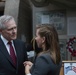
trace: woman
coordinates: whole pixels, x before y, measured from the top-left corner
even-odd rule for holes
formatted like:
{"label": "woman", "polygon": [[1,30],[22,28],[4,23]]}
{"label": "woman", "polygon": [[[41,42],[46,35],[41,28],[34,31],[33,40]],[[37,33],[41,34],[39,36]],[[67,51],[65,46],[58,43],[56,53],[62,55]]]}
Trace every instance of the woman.
{"label": "woman", "polygon": [[44,24],[45,25],[37,26],[36,31],[36,38],[35,39],[37,43],[37,45],[40,49],[41,48],[43,49],[38,53],[34,63],[28,62],[30,61],[24,62],[25,67],[25,71],[26,75],[59,75],[61,66],[62,65],[60,53],[59,43],[57,31],[55,29],[52,25]]}

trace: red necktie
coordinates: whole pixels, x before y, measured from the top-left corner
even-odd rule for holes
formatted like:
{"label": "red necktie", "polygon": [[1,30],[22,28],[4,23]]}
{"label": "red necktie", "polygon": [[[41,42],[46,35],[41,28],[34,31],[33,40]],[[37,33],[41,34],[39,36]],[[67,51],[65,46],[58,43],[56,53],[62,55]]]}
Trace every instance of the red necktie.
{"label": "red necktie", "polygon": [[12,42],[8,42],[8,43],[10,47],[10,56],[15,66],[16,66],[16,57],[13,46],[12,47]]}

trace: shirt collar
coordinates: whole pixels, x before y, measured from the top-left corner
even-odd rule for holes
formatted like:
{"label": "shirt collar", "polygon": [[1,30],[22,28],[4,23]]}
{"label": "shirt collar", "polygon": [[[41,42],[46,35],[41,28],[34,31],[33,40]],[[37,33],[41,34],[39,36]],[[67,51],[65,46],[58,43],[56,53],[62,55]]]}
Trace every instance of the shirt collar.
{"label": "shirt collar", "polygon": [[[1,35],[1,38],[5,45],[7,45],[8,41],[8,40]],[[11,42],[13,42],[12,40]]]}

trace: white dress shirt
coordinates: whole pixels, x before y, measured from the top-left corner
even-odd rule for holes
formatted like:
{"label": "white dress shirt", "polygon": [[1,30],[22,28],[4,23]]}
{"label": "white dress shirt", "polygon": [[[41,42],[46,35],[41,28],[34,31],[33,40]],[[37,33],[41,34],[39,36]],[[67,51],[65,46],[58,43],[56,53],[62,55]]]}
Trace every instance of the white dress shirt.
{"label": "white dress shirt", "polygon": [[30,72],[29,74],[25,74],[27,75],[31,75]]}
{"label": "white dress shirt", "polygon": [[[8,47],[10,47],[8,43],[8,39],[7,41],[1,34],[1,38],[9,54],[10,54],[10,48]],[[14,46],[13,41],[11,41],[12,43],[13,49],[14,47],[15,55],[16,55],[15,47]]]}

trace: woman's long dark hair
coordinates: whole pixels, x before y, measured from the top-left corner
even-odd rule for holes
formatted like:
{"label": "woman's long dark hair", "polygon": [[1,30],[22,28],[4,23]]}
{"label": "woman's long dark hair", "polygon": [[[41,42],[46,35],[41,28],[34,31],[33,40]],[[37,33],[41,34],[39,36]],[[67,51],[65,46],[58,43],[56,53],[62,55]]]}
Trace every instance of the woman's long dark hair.
{"label": "woman's long dark hair", "polygon": [[38,33],[41,37],[45,37],[45,50],[42,51],[44,52],[46,51],[49,50],[51,57],[54,63],[57,64],[59,63],[61,59],[60,52],[59,41],[57,32],[54,26],[49,24],[42,24],[44,25],[39,26],[41,25],[37,26],[37,29],[39,29],[39,33]]}

